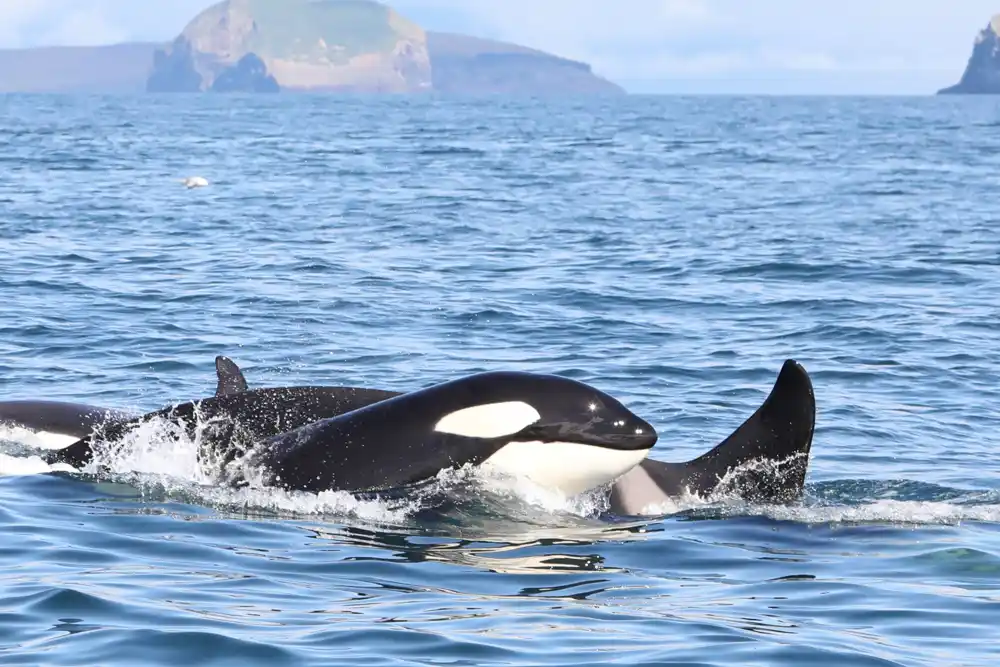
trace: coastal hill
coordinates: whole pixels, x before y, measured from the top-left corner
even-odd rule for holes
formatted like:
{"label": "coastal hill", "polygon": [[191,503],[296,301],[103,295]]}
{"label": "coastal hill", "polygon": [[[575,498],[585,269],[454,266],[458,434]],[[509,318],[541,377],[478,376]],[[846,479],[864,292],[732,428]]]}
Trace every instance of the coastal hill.
{"label": "coastal hill", "polygon": [[153,92],[195,92],[210,89],[215,79],[249,53],[257,56],[284,90],[410,92],[429,89],[431,85],[431,66],[425,30],[382,4],[368,0],[225,0],[211,6],[192,19],[170,46],[157,52],[147,89]]}
{"label": "coastal hill", "polygon": [[938,91],[938,95],[955,94],[1000,94],[1000,14],[994,16],[986,27],[976,36],[972,53],[960,81],[956,84]]}
{"label": "coastal hill", "polygon": [[223,0],[202,11],[169,43],[137,43],[90,47],[54,47],[0,51],[0,92],[275,92],[279,90],[302,92],[415,92],[545,94],[585,93],[624,94],[623,88],[595,74],[587,64],[526,47],[463,35],[428,31],[383,4],[369,0]]}

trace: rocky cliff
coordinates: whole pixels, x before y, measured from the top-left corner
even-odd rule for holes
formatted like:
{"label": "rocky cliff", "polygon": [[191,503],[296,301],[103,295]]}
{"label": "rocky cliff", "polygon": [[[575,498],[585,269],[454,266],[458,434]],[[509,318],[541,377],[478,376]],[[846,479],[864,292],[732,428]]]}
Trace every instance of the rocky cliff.
{"label": "rocky cliff", "polygon": [[369,0],[224,0],[208,8],[193,19],[171,45],[157,52],[146,89],[153,92],[212,90],[215,80],[249,54],[253,54],[282,88],[288,90],[414,92],[430,88],[431,68],[425,31],[383,4]]}
{"label": "rocky cliff", "polygon": [[957,84],[940,90],[937,94],[1000,94],[1000,14],[993,16],[990,22],[977,36],[974,43],[973,50],[961,79]]}

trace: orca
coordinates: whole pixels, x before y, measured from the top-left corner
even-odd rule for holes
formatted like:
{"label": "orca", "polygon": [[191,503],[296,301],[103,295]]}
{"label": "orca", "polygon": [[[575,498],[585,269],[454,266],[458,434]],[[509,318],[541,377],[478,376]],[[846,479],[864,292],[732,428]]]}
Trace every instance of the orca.
{"label": "orca", "polygon": [[[284,387],[251,390],[172,406],[110,429],[112,438],[123,436],[131,427],[155,418],[179,419],[190,430],[197,420],[204,428],[200,441],[233,466],[223,480],[236,486],[248,483],[247,475],[261,471],[263,484],[288,490],[368,492],[393,489],[429,479],[444,469],[473,465],[528,479],[571,496],[605,484],[638,464],[655,445],[658,435],[654,428],[613,397],[585,383],[560,376],[511,371],[493,371],[466,376],[407,393],[344,387]],[[93,436],[89,436],[50,456],[49,463],[65,463],[80,468],[92,458]]]}
{"label": "orca", "polygon": [[105,423],[125,422],[135,416],[125,411],[114,410],[80,403],[25,399],[0,402],[0,426],[15,432],[26,431],[39,446],[47,448],[60,448],[72,443],[92,432],[99,425]]}
{"label": "orca", "polygon": [[[687,462],[673,463],[646,458],[611,484],[608,510],[619,515],[641,515],[653,511],[653,507],[678,498],[687,493],[709,496],[720,490],[748,502],[775,503],[794,502],[802,497],[814,431],[816,406],[812,383],[804,367],[793,359],[787,359],[763,404],[721,443],[706,453]],[[180,418],[189,428],[189,434],[193,437],[196,407],[200,409],[203,420],[226,415],[242,425],[252,439],[262,439],[400,395],[399,391],[340,386],[250,388],[242,398],[239,393],[229,393],[223,398],[179,405],[159,411],[155,416]],[[80,468],[90,457],[89,442],[85,439],[62,453],[60,460]],[[234,362],[223,357],[226,362],[216,364],[228,374],[227,387],[249,387],[243,374]]]}
{"label": "orca", "polygon": [[747,502],[768,503],[786,503],[799,500],[803,493],[815,423],[815,395],[809,375],[801,364],[788,358],[784,363],[767,397],[756,411],[716,447],[692,460],[681,463],[669,463],[647,458],[613,482],[610,495],[610,510],[617,515],[640,515],[652,512],[652,508],[676,499],[686,493],[707,497],[717,493],[734,495]]}
{"label": "orca", "polygon": [[[97,427],[112,428],[125,424],[137,417],[136,413],[79,403],[41,400],[0,401],[0,426],[16,431],[27,431],[37,443],[46,448],[61,448],[72,444],[94,432]],[[215,360],[217,379],[216,397],[239,393],[247,390],[248,386],[241,370],[231,359],[220,355]]]}
{"label": "orca", "polygon": [[[746,502],[787,503],[799,500],[803,493],[814,431],[816,407],[812,382],[805,368],[793,359],[785,359],[768,395],[758,409],[724,440],[709,451],[687,462],[673,463],[646,458],[612,483],[609,496],[609,511],[621,515],[642,515],[652,508],[688,494],[705,497],[718,493],[730,494]],[[353,397],[352,405],[357,405],[369,397],[380,400],[400,393],[384,391],[378,394],[364,394],[376,390],[347,387],[312,388],[328,397],[328,405],[333,405],[332,397],[340,395]],[[240,375],[244,386],[248,386],[241,370],[234,362],[230,372]]]}

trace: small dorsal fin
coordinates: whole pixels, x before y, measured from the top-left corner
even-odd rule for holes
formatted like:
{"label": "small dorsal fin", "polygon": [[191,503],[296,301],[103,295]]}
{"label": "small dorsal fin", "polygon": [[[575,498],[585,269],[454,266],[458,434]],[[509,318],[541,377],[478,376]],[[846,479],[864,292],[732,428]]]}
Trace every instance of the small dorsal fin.
{"label": "small dorsal fin", "polygon": [[227,357],[221,355],[216,357],[215,362],[217,372],[218,382],[215,396],[222,396],[240,393],[247,391],[248,387],[247,381],[237,364]]}

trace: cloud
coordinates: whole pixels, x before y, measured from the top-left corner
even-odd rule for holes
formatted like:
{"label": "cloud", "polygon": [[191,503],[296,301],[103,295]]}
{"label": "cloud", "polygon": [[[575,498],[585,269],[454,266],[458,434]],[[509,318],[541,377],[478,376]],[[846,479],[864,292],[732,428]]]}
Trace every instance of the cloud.
{"label": "cloud", "polygon": [[166,40],[171,38],[200,10],[211,4],[211,0],[0,0],[0,48],[17,48],[45,45],[93,45],[135,40]]}

